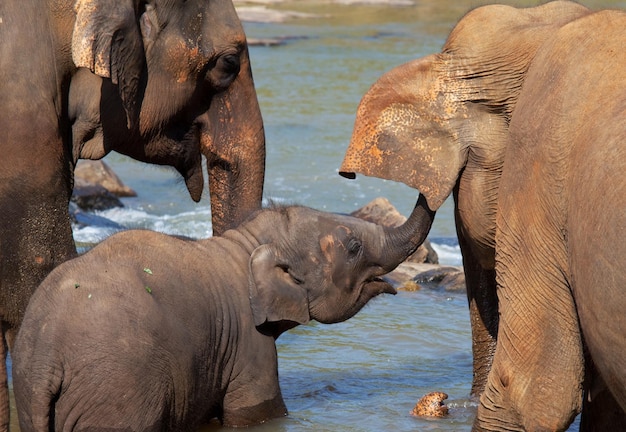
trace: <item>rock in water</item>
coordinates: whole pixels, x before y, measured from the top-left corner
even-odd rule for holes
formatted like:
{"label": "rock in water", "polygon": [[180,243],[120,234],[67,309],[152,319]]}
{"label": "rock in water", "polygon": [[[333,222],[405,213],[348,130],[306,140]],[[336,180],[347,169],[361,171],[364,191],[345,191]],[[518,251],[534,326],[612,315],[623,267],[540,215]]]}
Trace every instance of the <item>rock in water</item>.
{"label": "rock in water", "polygon": [[441,392],[431,392],[422,397],[417,403],[411,412],[411,415],[417,416],[436,417],[443,417],[448,415],[448,408],[443,401],[448,398],[448,394]]}

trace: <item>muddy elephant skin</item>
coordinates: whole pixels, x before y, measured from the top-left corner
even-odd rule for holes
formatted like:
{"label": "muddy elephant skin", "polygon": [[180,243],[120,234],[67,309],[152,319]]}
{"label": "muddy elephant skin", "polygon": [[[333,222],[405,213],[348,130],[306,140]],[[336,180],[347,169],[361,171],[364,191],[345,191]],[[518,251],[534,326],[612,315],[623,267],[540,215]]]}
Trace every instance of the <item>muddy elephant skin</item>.
{"label": "muddy elephant skin", "polygon": [[287,415],[279,387],[275,340],[282,332],[312,319],[328,324],[350,319],[374,296],[396,291],[379,277],[393,269],[422,243],[435,215],[421,198],[410,219],[399,228],[387,228],[349,216],[329,214],[302,207],[272,208],[255,213],[239,227],[207,240],[191,241],[147,231],[130,231],[112,236],[86,254],[57,267],[34,294],[15,344],[13,373],[15,397],[22,431],[85,430],[189,431],[217,416],[226,426],[244,426]]}
{"label": "muddy elephant skin", "polygon": [[[236,225],[261,205],[265,158],[264,131],[251,74],[245,34],[230,0],[193,1],[81,0],[8,0],[0,3],[0,152],[0,281],[0,317],[4,339],[0,343],[0,360],[5,358],[11,346],[32,291],[55,266],[76,255],[68,212],[73,180],[73,168],[79,158],[98,159],[113,150],[145,162],[173,166],[182,176],[193,200],[199,200],[203,189],[202,154],[207,157],[215,233]],[[0,431],[8,429],[8,401],[5,362],[0,361]]]}

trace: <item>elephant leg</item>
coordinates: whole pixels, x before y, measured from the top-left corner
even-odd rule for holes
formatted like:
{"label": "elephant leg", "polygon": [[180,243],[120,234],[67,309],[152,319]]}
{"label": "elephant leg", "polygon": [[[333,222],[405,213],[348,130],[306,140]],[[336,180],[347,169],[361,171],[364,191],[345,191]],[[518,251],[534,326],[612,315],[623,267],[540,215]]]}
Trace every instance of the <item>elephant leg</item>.
{"label": "elephant leg", "polygon": [[609,431],[626,430],[626,414],[607,387],[604,381],[597,371],[588,354],[586,357],[586,368],[585,391],[580,426],[580,432]]}
{"label": "elephant leg", "polygon": [[498,326],[498,303],[496,289],[495,271],[483,268],[473,254],[462,235],[458,235],[462,252],[469,308],[472,336],[473,373],[471,396],[478,397],[483,392],[492,363],[496,347]]}
{"label": "elephant leg", "polygon": [[[582,392],[584,377],[584,361],[583,342],[575,303],[570,289],[568,251],[560,228],[566,213],[551,208],[544,200],[557,194],[527,186],[541,183],[533,179],[513,182],[506,190],[503,175],[496,239],[496,270],[498,302],[500,315],[497,346],[487,384],[481,398],[474,430],[565,430],[582,408]],[[549,169],[556,171],[558,167],[550,165]],[[519,161],[525,158],[516,157],[511,160]],[[512,169],[523,169],[517,165]]]}

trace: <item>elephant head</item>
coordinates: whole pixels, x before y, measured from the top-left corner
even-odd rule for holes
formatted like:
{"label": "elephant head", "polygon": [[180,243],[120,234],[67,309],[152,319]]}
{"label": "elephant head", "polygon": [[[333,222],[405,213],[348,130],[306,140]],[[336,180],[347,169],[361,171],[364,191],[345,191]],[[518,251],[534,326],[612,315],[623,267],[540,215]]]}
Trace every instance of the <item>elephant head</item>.
{"label": "elephant head", "polygon": [[427,56],[396,67],[382,76],[363,97],[358,109],[352,138],[340,170],[341,175],[352,179],[358,173],[401,182],[419,190],[426,198],[431,209],[437,210],[454,189],[458,186],[458,212],[466,214],[464,229],[474,241],[476,254],[486,267],[493,267],[493,252],[495,233],[495,215],[498,185],[507,139],[508,123],[524,80],[524,75],[537,48],[556,28],[589,11],[581,5],[566,1],[555,1],[538,7],[522,9],[501,5],[491,5],[475,9],[461,19],[449,36],[441,53]]}
{"label": "elephant head", "polygon": [[[394,289],[379,277],[392,270],[417,249],[424,240],[433,220],[434,212],[429,209],[425,199],[421,196],[412,214],[402,226],[395,228],[384,227],[350,216],[324,213],[303,207],[289,207],[269,213],[260,213],[256,220],[238,229],[251,232],[255,238],[267,238],[252,252],[250,260],[250,298],[256,326],[278,323],[302,324],[312,319],[325,324],[344,321],[356,314],[372,297],[384,293],[395,293]],[[279,212],[278,221],[275,212]]]}
{"label": "elephant head", "polygon": [[249,213],[261,205],[265,163],[265,139],[262,119],[254,87],[245,34],[231,0],[192,1],[78,0],[74,7],[76,17],[72,35],[72,57],[78,69],[70,84],[69,113],[72,126],[74,158],[100,158],[113,150],[145,162],[174,166],[183,177],[192,199],[199,201],[203,190],[202,154],[207,157],[214,232],[219,233],[242,222]]}

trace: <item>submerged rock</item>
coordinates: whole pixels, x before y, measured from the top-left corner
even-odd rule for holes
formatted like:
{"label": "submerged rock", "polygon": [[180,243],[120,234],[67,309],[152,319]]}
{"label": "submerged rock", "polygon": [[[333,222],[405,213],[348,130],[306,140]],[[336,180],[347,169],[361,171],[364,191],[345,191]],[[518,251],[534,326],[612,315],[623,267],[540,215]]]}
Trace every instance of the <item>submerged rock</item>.
{"label": "submerged rock", "polygon": [[415,291],[423,289],[427,289],[446,292],[466,292],[465,277],[462,267],[452,266],[444,266],[436,264],[407,262],[400,264],[397,268],[383,277],[384,279],[398,290],[403,291]]}

